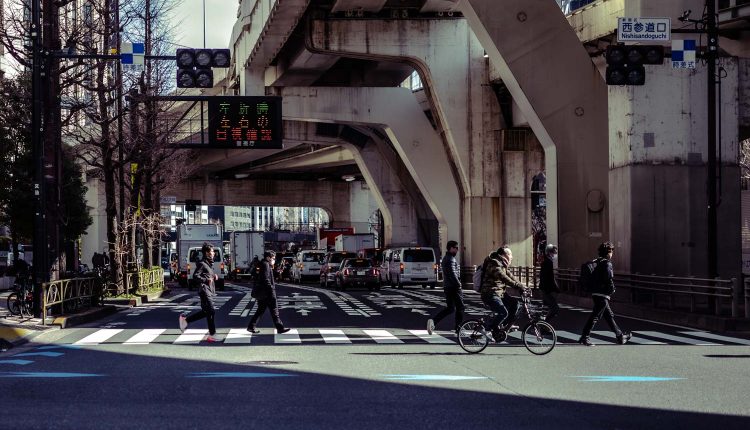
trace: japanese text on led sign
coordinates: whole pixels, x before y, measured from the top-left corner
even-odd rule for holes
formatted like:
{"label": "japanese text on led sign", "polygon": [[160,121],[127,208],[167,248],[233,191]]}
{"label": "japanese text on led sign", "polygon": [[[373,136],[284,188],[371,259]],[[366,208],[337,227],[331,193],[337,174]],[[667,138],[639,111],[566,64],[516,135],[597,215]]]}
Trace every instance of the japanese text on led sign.
{"label": "japanese text on led sign", "polygon": [[209,144],[213,147],[259,149],[281,149],[283,139],[282,132],[281,97],[246,97],[236,96],[234,97],[211,97],[208,102],[209,110]]}

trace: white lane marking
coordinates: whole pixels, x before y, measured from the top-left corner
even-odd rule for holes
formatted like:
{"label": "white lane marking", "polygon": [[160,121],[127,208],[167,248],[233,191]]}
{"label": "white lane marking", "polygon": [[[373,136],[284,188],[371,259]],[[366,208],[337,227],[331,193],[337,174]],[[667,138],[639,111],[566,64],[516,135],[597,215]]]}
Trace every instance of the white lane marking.
{"label": "white lane marking", "polygon": [[442,336],[435,334],[429,335],[426,330],[407,330],[412,334],[424,340],[429,343],[442,344],[454,344],[454,342]]}
{"label": "white lane marking", "polygon": [[187,329],[172,343],[177,344],[199,344],[208,333],[208,329]]}
{"label": "white lane marking", "polygon": [[402,341],[392,334],[386,330],[363,330],[363,332],[369,336],[377,343],[404,343]]}
{"label": "white lane marking", "polygon": [[346,336],[342,330],[330,329],[318,329],[319,332],[325,342],[325,343],[338,344],[352,344],[351,340]]}
{"label": "white lane marking", "polygon": [[[666,343],[658,341],[642,338],[637,336],[637,333],[634,333],[628,343],[648,345],[666,345]],[[616,336],[614,333],[605,331],[593,331],[594,334],[616,340]]]}
{"label": "white lane marking", "polygon": [[281,334],[277,333],[275,334],[274,343],[287,344],[295,344],[302,343],[297,329],[292,329],[285,333]]}
{"label": "white lane marking", "polygon": [[156,339],[161,334],[167,330],[165,329],[144,329],[137,333],[128,340],[123,343],[126,345],[141,345],[148,344]]}
{"label": "white lane marking", "polygon": [[697,337],[737,344],[746,345],[750,345],[750,340],[719,335],[707,332],[685,331],[681,331],[680,333],[692,336]]}
{"label": "white lane marking", "polygon": [[[573,341],[574,343],[578,343],[581,336],[578,334],[562,330],[556,330],[557,337]],[[612,342],[604,341],[596,339],[593,343],[602,344],[613,344]]]}
{"label": "white lane marking", "polygon": [[249,314],[250,310],[251,309],[246,309],[242,312],[241,317],[243,318],[247,316]]}
{"label": "white lane marking", "polygon": [[85,345],[96,345],[102,343],[119,333],[123,331],[123,329],[101,329],[93,333],[74,343],[74,344]]}
{"label": "white lane marking", "polygon": [[720,344],[712,343],[707,343],[703,340],[693,339],[681,336],[671,335],[664,333],[653,331],[638,331],[638,334],[654,337],[662,339],[695,345],[702,346],[714,346]]}
{"label": "white lane marking", "polygon": [[246,329],[231,329],[225,338],[224,343],[229,344],[250,344],[252,337],[252,333],[247,331]]}

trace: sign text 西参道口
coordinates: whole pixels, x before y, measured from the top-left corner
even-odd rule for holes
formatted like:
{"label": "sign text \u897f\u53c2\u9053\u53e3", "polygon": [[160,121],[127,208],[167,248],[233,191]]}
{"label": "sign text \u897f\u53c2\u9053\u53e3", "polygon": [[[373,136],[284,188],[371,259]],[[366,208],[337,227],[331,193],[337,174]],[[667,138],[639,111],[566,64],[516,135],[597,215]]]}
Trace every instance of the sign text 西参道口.
{"label": "sign text \u897f\u53c2\u9053\u53e3", "polygon": [[669,41],[671,38],[671,18],[652,18],[630,17],[619,17],[617,34],[618,38],[618,42],[625,42],[644,41],[648,42],[663,41]]}

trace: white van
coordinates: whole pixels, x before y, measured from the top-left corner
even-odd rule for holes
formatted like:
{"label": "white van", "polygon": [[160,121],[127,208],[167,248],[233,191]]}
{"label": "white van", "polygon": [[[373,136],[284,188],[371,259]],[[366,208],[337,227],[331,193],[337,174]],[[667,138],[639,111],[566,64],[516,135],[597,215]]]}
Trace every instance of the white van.
{"label": "white van", "polygon": [[[220,290],[224,290],[226,269],[223,257],[223,251],[221,247],[214,247],[214,263],[213,267],[214,271],[220,278],[215,283],[216,289]],[[187,266],[187,284],[192,289],[193,274],[197,266],[197,263],[203,259],[203,254],[202,247],[189,247],[188,252],[189,260]]]}
{"label": "white van", "polygon": [[420,285],[424,288],[428,286],[434,289],[437,282],[437,274],[438,266],[435,254],[433,248],[419,247],[392,248],[389,266],[389,282],[392,287],[402,288],[405,285]]}
{"label": "white van", "polygon": [[292,265],[291,278],[292,282],[301,283],[306,278],[319,278],[321,265],[320,262],[326,255],[325,251],[321,250],[305,250],[297,253],[293,266]]}

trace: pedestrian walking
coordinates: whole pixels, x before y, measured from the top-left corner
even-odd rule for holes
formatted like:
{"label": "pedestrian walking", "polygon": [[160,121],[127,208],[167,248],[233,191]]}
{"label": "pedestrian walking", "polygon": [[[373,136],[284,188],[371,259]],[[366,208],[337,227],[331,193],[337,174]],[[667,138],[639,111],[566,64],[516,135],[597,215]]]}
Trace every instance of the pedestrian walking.
{"label": "pedestrian walking", "polygon": [[436,325],[444,318],[455,311],[455,318],[454,331],[458,332],[459,328],[463,321],[463,315],[465,307],[463,299],[462,285],[460,279],[460,267],[457,261],[456,257],[459,248],[457,242],[452,240],[447,243],[447,251],[441,262],[441,268],[443,275],[443,285],[446,298],[446,308],[440,311],[434,318],[428,319],[427,324],[427,330],[428,334],[432,335]]}
{"label": "pedestrian walking", "polygon": [[554,260],[556,260],[558,253],[558,247],[553,244],[548,244],[545,249],[544,256],[540,271],[540,278],[539,287],[542,292],[542,298],[544,305],[548,307],[548,313],[545,320],[549,321],[555,317],[559,311],[559,306],[557,300],[557,295],[560,291],[560,289],[554,275]]}
{"label": "pedestrian walking", "polygon": [[215,311],[214,306],[216,294],[215,287],[215,281],[218,280],[218,276],[213,269],[214,247],[210,244],[204,243],[202,247],[203,259],[198,263],[194,272],[193,277],[199,284],[199,293],[201,309],[186,317],[183,313],[179,317],[179,324],[180,330],[184,332],[188,324],[206,317],[209,332],[209,336],[205,340],[209,342],[217,342],[220,340],[216,337],[215,316]]}
{"label": "pedestrian walking", "polygon": [[613,312],[610,306],[610,300],[615,291],[615,286],[613,280],[613,266],[611,260],[615,246],[610,242],[603,242],[598,248],[598,252],[599,258],[595,259],[596,265],[592,273],[591,291],[593,303],[593,310],[587,322],[584,327],[579,343],[586,346],[596,346],[590,339],[590,335],[593,328],[603,315],[610,328],[615,333],[618,344],[624,344],[628,342],[632,336],[630,332],[623,332],[619,327],[615,321]]}
{"label": "pedestrian walking", "polygon": [[513,287],[523,291],[525,286],[510,273],[509,268],[512,262],[513,255],[511,250],[507,245],[503,245],[485,259],[482,266],[483,273],[480,293],[482,302],[495,312],[495,316],[484,329],[491,330],[493,338],[498,339],[501,324],[510,333],[519,327],[513,324],[517,318],[519,303],[517,299],[509,295],[505,290],[509,287]]}
{"label": "pedestrian walking", "polygon": [[289,328],[285,328],[280,318],[275,288],[275,283],[273,273],[273,266],[275,262],[275,252],[271,251],[266,251],[260,265],[260,271],[251,295],[257,300],[257,311],[251,318],[247,328],[248,331],[254,333],[260,333],[256,326],[257,322],[266,310],[270,309],[272,319],[278,333],[285,333],[289,331]]}

